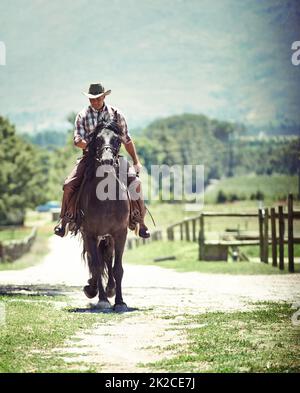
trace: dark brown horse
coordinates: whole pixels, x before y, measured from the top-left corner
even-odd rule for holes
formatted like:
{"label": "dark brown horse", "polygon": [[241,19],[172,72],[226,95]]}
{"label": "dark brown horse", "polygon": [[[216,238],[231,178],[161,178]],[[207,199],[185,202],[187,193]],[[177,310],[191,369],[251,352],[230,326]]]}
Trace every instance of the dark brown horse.
{"label": "dark brown horse", "polygon": [[[127,235],[130,207],[126,189],[119,180],[119,162],[118,155],[121,143],[120,130],[118,124],[114,122],[104,122],[98,126],[89,144],[88,150],[87,167],[85,178],[80,194],[79,205],[82,215],[80,229],[83,239],[83,256],[87,261],[90,273],[89,285],[84,287],[84,291],[87,297],[92,298],[99,294],[98,307],[103,309],[111,307],[108,298],[115,296],[114,311],[126,311],[128,306],[123,302],[121,285],[123,275],[122,258]],[[110,188],[110,192],[106,191]]]}

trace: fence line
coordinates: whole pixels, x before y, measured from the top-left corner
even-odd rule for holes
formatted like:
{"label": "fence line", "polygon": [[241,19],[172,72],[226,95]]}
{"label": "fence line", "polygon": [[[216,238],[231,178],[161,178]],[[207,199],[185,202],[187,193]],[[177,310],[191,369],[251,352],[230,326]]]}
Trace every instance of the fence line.
{"label": "fence line", "polygon": [[127,247],[128,249],[132,249],[134,246],[138,247],[141,245],[150,243],[154,241],[162,240],[162,232],[161,230],[157,230],[151,233],[151,237],[146,239],[144,238],[135,237],[131,237],[127,238]]}
{"label": "fence line", "polygon": [[[260,249],[260,258],[261,262],[268,263],[269,259],[268,255],[269,245],[271,245],[272,255],[272,264],[275,268],[278,266],[280,270],[284,270],[284,244],[288,244],[288,271],[292,273],[294,272],[294,244],[300,244],[300,238],[295,238],[293,227],[294,220],[300,220],[300,211],[294,211],[293,206],[293,195],[289,193],[287,205],[288,209],[287,213],[283,213],[283,205],[278,206],[278,214],[275,208],[271,208],[271,213],[269,217],[268,209],[259,209],[259,227]],[[271,222],[271,236],[269,236],[269,225],[268,227],[269,219]],[[285,219],[287,222],[287,236],[285,239]],[[279,265],[278,262],[278,255],[279,253]],[[277,226],[278,228],[278,237],[277,234]],[[279,252],[277,253],[277,247]]]}
{"label": "fence line", "polygon": [[[259,245],[259,254],[261,262],[269,263],[269,247],[271,244],[272,265],[280,269],[284,269],[284,244],[288,244],[288,268],[289,272],[294,272],[294,244],[300,244],[300,238],[294,237],[293,224],[294,220],[300,220],[300,211],[293,211],[293,196],[289,193],[288,200],[288,210],[286,214],[283,210],[283,206],[278,206],[278,211],[274,208],[259,209],[257,213],[224,213],[204,212],[198,215],[170,225],[167,229],[167,239],[170,241],[176,241],[176,232],[179,232],[180,240],[198,242],[199,246],[199,260],[212,260],[214,256],[222,258],[227,258],[228,250],[226,252],[226,247],[233,247],[255,245]],[[207,241],[205,237],[205,219],[211,217],[225,217],[258,218],[258,229],[259,235],[250,239],[240,240]],[[285,231],[285,222],[287,219],[287,239],[284,235]],[[218,251],[212,257],[211,254],[213,247]],[[220,253],[217,249],[218,245],[222,249]]]}

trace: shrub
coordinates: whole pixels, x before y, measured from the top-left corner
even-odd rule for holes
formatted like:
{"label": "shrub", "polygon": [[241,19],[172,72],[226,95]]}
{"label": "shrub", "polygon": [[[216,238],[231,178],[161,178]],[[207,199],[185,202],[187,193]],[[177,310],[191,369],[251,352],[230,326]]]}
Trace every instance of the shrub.
{"label": "shrub", "polygon": [[225,193],[221,190],[220,189],[217,195],[216,202],[217,203],[225,203],[227,201],[227,197]]}

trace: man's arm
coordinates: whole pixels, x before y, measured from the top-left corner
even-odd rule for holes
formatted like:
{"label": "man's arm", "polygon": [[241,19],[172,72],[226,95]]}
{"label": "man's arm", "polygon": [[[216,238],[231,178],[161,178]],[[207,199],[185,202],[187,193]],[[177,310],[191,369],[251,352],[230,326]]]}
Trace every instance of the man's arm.
{"label": "man's arm", "polygon": [[87,147],[87,143],[85,139],[86,133],[84,126],[83,119],[81,113],[78,113],[75,120],[74,139],[74,145],[79,148],[84,149]]}
{"label": "man's arm", "polygon": [[142,165],[137,154],[135,146],[133,140],[131,139],[130,141],[124,144],[126,150],[131,157],[133,161],[134,168],[137,175],[139,174],[142,168]]}
{"label": "man's arm", "polygon": [[117,121],[122,130],[122,142],[126,150],[131,157],[133,161],[133,162],[136,172],[139,172],[142,167],[138,156],[136,150],[134,143],[129,134],[126,120],[123,114],[119,111],[117,113]]}
{"label": "man's arm", "polygon": [[134,165],[141,165],[140,161],[137,154],[135,146],[133,140],[129,140],[131,141],[125,144],[124,145],[124,146],[126,150],[131,157]]}

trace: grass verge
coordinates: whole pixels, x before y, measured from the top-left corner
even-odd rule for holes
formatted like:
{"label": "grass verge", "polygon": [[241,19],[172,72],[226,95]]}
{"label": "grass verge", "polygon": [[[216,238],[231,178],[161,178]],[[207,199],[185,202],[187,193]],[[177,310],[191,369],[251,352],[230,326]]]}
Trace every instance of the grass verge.
{"label": "grass verge", "polygon": [[[36,265],[41,262],[42,258],[48,253],[49,249],[48,241],[50,236],[53,234],[53,228],[55,224],[46,220],[42,224],[37,227],[37,237],[34,242],[29,252],[24,254],[23,256],[12,262],[4,262],[6,261],[0,263],[0,271],[9,270],[20,270]],[[33,228],[26,228],[30,233]]]}
{"label": "grass verge", "polygon": [[[214,262],[198,261],[198,244],[184,241],[168,242],[170,241],[159,241],[143,245],[137,248],[130,250],[126,250],[124,260],[128,263],[143,265],[152,265],[174,269],[180,272],[189,272],[194,271],[206,273],[249,274],[282,274],[287,273],[287,265],[284,271],[282,271],[268,264],[252,262]],[[172,260],[160,262],[154,262],[153,259],[160,257],[166,257],[169,256],[176,256],[176,260]],[[300,264],[295,264],[295,271],[300,273]]]}
{"label": "grass verge", "polygon": [[80,371],[89,372],[94,371],[92,367],[88,366],[83,366],[79,363],[68,364],[64,360],[63,354],[51,353],[52,349],[63,346],[66,339],[72,336],[82,329],[88,329],[96,322],[101,321],[103,315],[90,313],[73,313],[68,310],[57,306],[57,303],[65,300],[63,296],[56,297],[34,296],[20,296],[0,296],[0,303],[2,311],[5,310],[5,322],[2,321],[0,332],[0,372],[20,372],[24,373],[47,372],[76,372]]}
{"label": "grass verge", "polygon": [[177,347],[171,345],[168,349],[176,352],[173,357],[143,366],[159,370],[163,369],[172,372],[215,372],[220,373],[235,372],[271,372],[280,373],[300,371],[300,360],[299,356],[300,344],[300,326],[296,327],[292,325],[291,317],[295,310],[291,310],[291,304],[266,303],[260,305],[258,309],[251,311],[226,313],[222,312],[217,312],[202,314],[195,316],[186,315],[184,320],[181,324],[173,327],[185,329],[188,337],[188,343],[185,347],[181,345]]}
{"label": "grass verge", "polygon": [[41,262],[42,258],[48,253],[49,249],[48,240],[48,236],[44,236],[42,233],[38,232],[37,237],[29,252],[25,254],[21,257],[15,261],[11,262],[4,262],[0,263],[0,271],[9,270],[19,270],[27,268],[36,265]]}
{"label": "grass verge", "polygon": [[239,198],[250,199],[251,196],[259,191],[263,193],[265,200],[272,201],[284,198],[285,199],[288,193],[292,193],[297,196],[298,188],[298,179],[296,175],[293,176],[280,174],[266,175],[259,175],[252,174],[248,175],[238,176],[221,179],[217,184],[206,191],[205,196],[205,201],[209,203],[215,203],[216,201],[218,192],[222,191],[227,195],[234,193]]}
{"label": "grass verge", "polygon": [[1,229],[0,232],[0,242],[14,240],[19,240],[25,238],[31,234],[32,228],[30,227],[21,227],[19,228],[13,228]]}

